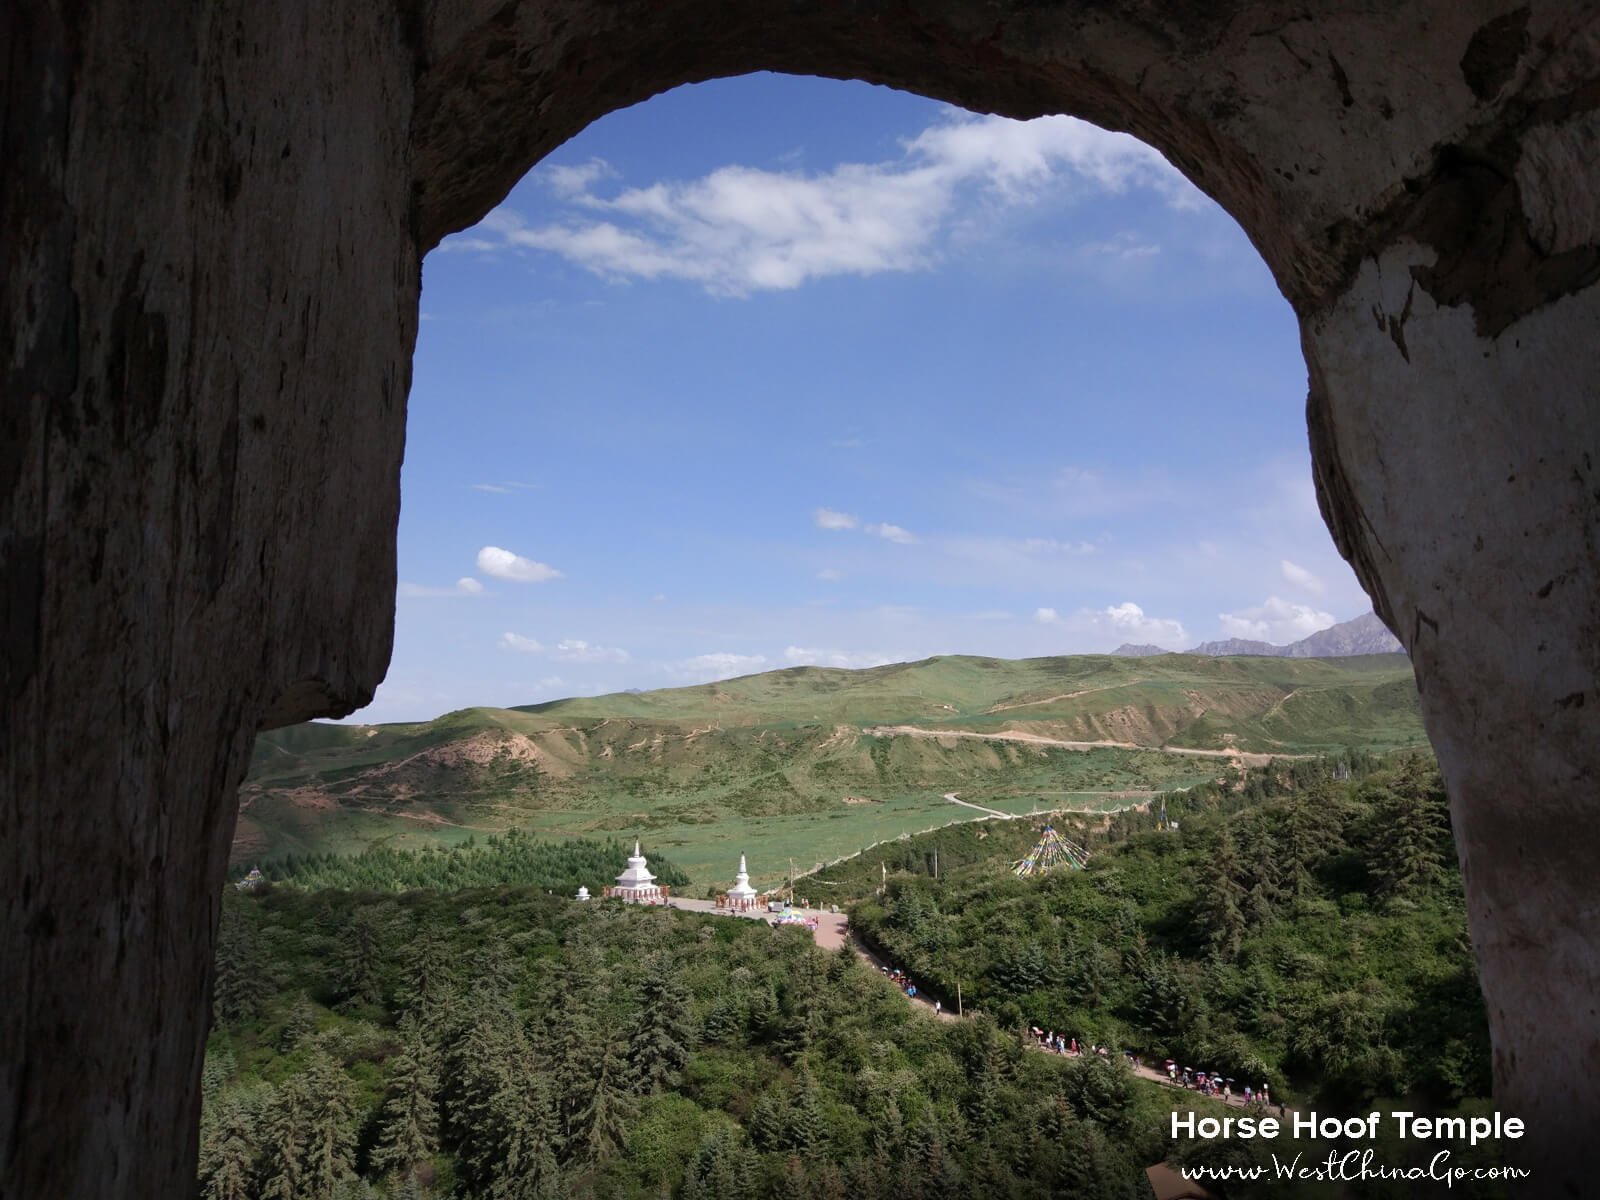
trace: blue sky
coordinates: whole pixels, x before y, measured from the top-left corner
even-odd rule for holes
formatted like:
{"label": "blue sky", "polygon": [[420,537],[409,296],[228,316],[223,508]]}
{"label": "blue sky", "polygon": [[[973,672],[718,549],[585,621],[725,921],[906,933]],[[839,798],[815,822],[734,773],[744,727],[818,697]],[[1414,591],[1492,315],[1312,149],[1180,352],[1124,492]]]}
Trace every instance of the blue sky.
{"label": "blue sky", "polygon": [[472,704],[511,705],[595,692],[680,685],[802,663],[858,667],[949,652],[1020,656],[1109,650],[1127,640],[1180,648],[1225,635],[1289,641],[1370,607],[1316,514],[1304,425],[1305,373],[1292,314],[1238,226],[1145,146],[1066,118],[1012,123],[866,84],[760,75],[683,88],[601,120],[541,163],[481,225],[449,239],[427,259],[402,488],[395,660],[364,721],[416,720]]}

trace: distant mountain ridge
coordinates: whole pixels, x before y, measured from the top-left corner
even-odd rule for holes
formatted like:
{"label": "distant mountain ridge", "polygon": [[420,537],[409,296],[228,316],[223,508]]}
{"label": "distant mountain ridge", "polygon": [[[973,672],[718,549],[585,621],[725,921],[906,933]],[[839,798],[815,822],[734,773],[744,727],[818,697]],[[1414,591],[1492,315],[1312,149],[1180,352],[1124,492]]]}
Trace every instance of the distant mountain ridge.
{"label": "distant mountain ridge", "polygon": [[1151,657],[1171,653],[1171,651],[1153,644],[1138,644],[1124,643],[1112,652],[1113,655],[1127,657]]}
{"label": "distant mountain ridge", "polygon": [[973,818],[974,809],[943,799],[947,793],[991,811],[1022,814],[1058,806],[1108,811],[1275,756],[1408,746],[1424,741],[1415,681],[1403,658],[1310,659],[1168,655],[1137,660],[1086,655],[1014,660],[954,655],[860,670],[794,667],[689,687],[566,699],[515,709],[469,708],[420,722],[384,725],[300,724],[260,734],[240,799],[235,857],[253,865],[279,856],[453,843],[515,826],[537,837],[642,838],[699,882],[731,878],[741,840],[751,851],[759,882],[776,882],[794,860],[807,866],[937,824]]}
{"label": "distant mountain ridge", "polygon": [[[1280,646],[1262,641],[1237,638],[1201,643],[1186,653],[1215,657],[1252,656],[1302,658],[1346,657],[1375,654],[1403,653],[1403,646],[1372,612],[1351,620],[1336,624],[1291,644]],[[1123,644],[1111,654],[1127,657],[1146,657],[1173,652],[1152,645]]]}

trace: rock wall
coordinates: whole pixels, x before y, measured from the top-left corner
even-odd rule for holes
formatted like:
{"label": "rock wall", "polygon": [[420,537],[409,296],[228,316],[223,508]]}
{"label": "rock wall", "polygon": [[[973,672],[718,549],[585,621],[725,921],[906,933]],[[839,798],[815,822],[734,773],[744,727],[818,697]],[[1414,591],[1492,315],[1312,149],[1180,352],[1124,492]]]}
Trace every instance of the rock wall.
{"label": "rock wall", "polygon": [[1590,883],[1600,751],[1596,610],[1597,315],[1600,269],[1600,13],[1590,0],[1439,0],[1396,6],[1173,0],[979,3],[975,0],[436,0],[92,5],[41,2],[0,9],[0,259],[7,390],[0,425],[0,964],[9,1003],[0,1007],[0,1196],[177,1196],[189,1186],[216,898],[253,731],[359,706],[381,679],[390,649],[398,479],[421,253],[486,212],[531,164],[598,116],[682,82],[762,68],[866,79],[1017,117],[1067,111],[1149,140],[1243,223],[1300,317],[1310,380],[1308,423],[1324,515],[1385,619],[1411,650],[1430,731],[1449,782],[1494,1041],[1499,1102],[1529,1121],[1515,1161],[1537,1167],[1528,1195],[1595,1195],[1600,1079],[1594,1072],[1600,929]]}
{"label": "rock wall", "polygon": [[167,1198],[191,1195],[212,944],[236,800],[256,727],[355,709],[381,680],[390,652],[399,471],[419,278],[407,164],[413,62],[391,12],[322,0],[264,4],[6,4],[0,23],[0,307],[6,389],[0,419],[0,1067],[0,1197],[12,1200],[101,1196]]}

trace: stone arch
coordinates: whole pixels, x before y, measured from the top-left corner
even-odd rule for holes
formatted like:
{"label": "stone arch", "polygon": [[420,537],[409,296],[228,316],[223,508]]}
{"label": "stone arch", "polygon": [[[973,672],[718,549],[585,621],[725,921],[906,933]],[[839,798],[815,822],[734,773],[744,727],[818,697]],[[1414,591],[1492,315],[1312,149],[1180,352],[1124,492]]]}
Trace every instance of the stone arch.
{"label": "stone arch", "polygon": [[8,382],[0,422],[0,931],[0,1195],[169,1197],[190,1186],[215,905],[254,730],[358,708],[383,676],[390,648],[399,467],[422,252],[484,213],[534,161],[599,115],[679,83],[762,68],[870,80],[1017,117],[1066,111],[1148,140],[1241,221],[1297,311],[1310,380],[1308,424],[1323,514],[1382,615],[1411,650],[1430,732],[1449,783],[1503,1106],[1528,1122],[1515,1162],[1537,1165],[1532,1194],[1595,1194],[1600,955],[1591,877],[1600,768],[1599,429],[1600,318],[1600,9],[1590,0],[1422,0],[1404,7],[1342,1],[1307,10],[1264,0],[1000,0],[395,0],[177,3],[162,9],[116,0],[92,6],[9,5],[0,14],[8,64],[0,80],[0,297]]}

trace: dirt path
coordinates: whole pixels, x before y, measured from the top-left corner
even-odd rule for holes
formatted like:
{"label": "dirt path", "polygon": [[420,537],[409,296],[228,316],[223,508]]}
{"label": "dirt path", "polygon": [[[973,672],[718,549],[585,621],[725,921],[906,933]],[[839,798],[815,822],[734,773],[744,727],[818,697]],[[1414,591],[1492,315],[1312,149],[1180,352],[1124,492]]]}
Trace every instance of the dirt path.
{"label": "dirt path", "polygon": [[1133,680],[1120,683],[1085,689],[1035,700],[1010,704],[998,704],[984,710],[985,715],[1021,708],[1046,704],[1061,700],[1070,699],[1093,693],[1135,686],[1148,681],[1145,680]]}
{"label": "dirt path", "polygon": [[[845,945],[850,945],[862,961],[871,969],[887,976],[893,966],[868,948],[849,928],[847,914],[814,909],[805,911],[816,919],[817,924],[813,934],[819,948],[833,952]],[[906,1000],[920,1011],[944,1021],[963,1020],[956,1012],[944,1009],[933,998],[921,995],[913,997],[902,993]],[[1129,1064],[1129,1069],[1139,1078],[1177,1092],[1191,1091],[1169,1081],[1165,1073],[1149,1066]],[[668,906],[689,911],[705,912],[726,911],[717,909],[713,902],[674,896]],[[758,909],[732,914],[750,919],[768,919],[767,911]],[[1226,1104],[1240,1108],[1245,1107],[1243,1095],[1228,1097]],[[1039,1053],[1055,1053],[1030,1040],[1029,1047]]]}
{"label": "dirt path", "polygon": [[1017,814],[1007,813],[977,805],[960,799],[956,793],[947,793],[942,796],[948,802],[966,807],[999,819],[1011,820],[1027,814]]}
{"label": "dirt path", "polygon": [[1113,748],[1229,760],[1251,766],[1262,766],[1275,759],[1313,758],[1317,756],[1304,754],[1267,754],[1226,749],[1218,750],[1168,746],[1149,746],[1131,742],[1110,740],[1077,741],[1060,739],[1019,731],[1005,731],[994,733],[983,733],[961,730],[933,730],[910,726],[877,726],[862,731],[874,737],[900,735],[935,739],[950,738],[1043,745],[1083,751],[1101,748]]}
{"label": "dirt path", "polygon": [[[866,947],[854,934],[847,931],[845,915],[821,913],[815,933],[817,944],[825,949],[834,950],[848,942],[864,962],[873,969],[887,975],[892,966]],[[1170,1081],[1164,1071],[1143,1065],[1136,1066],[1124,1059],[1133,1074],[1140,1079],[1157,1084],[1174,1092],[1192,1094],[1192,1090]],[[923,1011],[947,1022],[964,1019],[952,1010],[937,1008],[933,999],[922,995],[912,997],[902,992],[908,1002]],[[1245,1108],[1243,1095],[1232,1095],[1225,1102],[1232,1107]],[[1039,1053],[1056,1053],[1030,1040],[1029,1047]],[[1063,1055],[1063,1057],[1081,1057],[1086,1051],[1080,1050],[1078,1055]],[[1212,1096],[1217,1100],[1223,1100],[1222,1096]]]}

